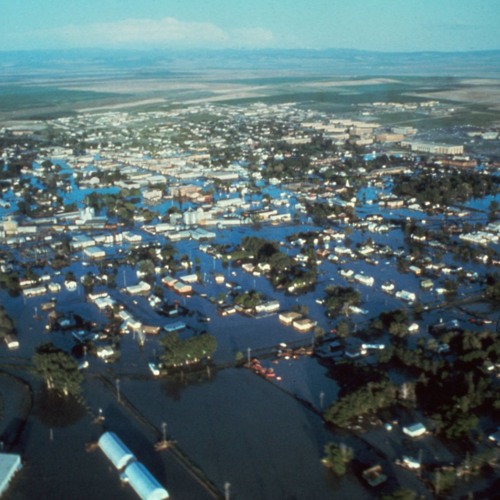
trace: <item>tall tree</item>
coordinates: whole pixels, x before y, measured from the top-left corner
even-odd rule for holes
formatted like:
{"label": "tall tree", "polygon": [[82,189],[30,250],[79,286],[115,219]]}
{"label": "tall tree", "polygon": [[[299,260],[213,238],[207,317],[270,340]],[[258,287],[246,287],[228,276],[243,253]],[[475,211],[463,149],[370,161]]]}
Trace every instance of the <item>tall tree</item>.
{"label": "tall tree", "polygon": [[83,376],[78,368],[77,362],[68,354],[51,343],[39,345],[33,357],[33,362],[35,369],[44,380],[48,389],[58,392],[65,396],[71,395],[76,396],[80,393],[83,380]]}

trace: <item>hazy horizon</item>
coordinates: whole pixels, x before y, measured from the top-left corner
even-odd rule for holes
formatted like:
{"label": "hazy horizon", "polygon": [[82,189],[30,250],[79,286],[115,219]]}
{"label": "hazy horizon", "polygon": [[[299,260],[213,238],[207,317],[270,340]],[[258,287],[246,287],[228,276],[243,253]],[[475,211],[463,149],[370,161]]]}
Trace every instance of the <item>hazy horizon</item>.
{"label": "hazy horizon", "polygon": [[147,0],[136,2],[120,0],[91,0],[69,3],[65,0],[25,0],[21,2],[10,2],[2,7],[3,20],[0,43],[1,51],[70,48],[185,49],[189,48],[320,49],[334,48],[388,52],[451,52],[500,50],[500,42],[496,29],[500,23],[500,6],[497,0],[482,0],[472,3],[468,0],[422,0],[418,2],[403,2],[396,0],[354,0],[347,2],[336,0],[278,0],[274,2],[259,0],[248,2],[193,0],[182,2]]}

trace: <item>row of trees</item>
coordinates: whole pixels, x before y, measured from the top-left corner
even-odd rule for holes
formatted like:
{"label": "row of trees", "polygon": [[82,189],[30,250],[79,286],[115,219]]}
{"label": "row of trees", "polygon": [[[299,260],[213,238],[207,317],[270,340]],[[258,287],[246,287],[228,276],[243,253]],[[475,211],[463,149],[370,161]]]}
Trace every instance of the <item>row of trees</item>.
{"label": "row of trees", "polygon": [[324,415],[325,420],[340,427],[349,427],[353,419],[363,415],[375,412],[380,409],[388,407],[395,403],[397,399],[397,387],[388,380],[382,380],[380,381],[370,381],[356,390],[348,393],[335,402],[325,410]]}
{"label": "row of trees", "polygon": [[57,347],[52,343],[45,343],[38,347],[32,359],[34,367],[37,372],[43,379],[48,390],[67,396],[79,396],[81,389],[81,385],[84,378],[78,367],[78,365],[74,358],[61,349]]}
{"label": "row of trees", "polygon": [[217,344],[215,337],[207,333],[192,336],[186,339],[180,339],[178,334],[169,334],[162,339],[162,343],[164,351],[160,359],[164,367],[169,368],[173,368],[191,365],[211,358],[216,350]]}
{"label": "row of trees", "polygon": [[15,296],[19,295],[20,291],[21,291],[19,283],[19,274],[15,271],[9,271],[5,272],[0,272],[0,287],[6,289],[10,295]]}
{"label": "row of trees", "polygon": [[345,474],[348,466],[354,456],[354,452],[352,448],[348,447],[342,443],[338,445],[335,443],[327,443],[324,449],[325,455],[322,461],[328,467],[337,475],[341,476]]}
{"label": "row of trees", "polygon": [[398,196],[409,197],[414,197],[421,203],[429,202],[435,204],[440,204],[444,206],[449,206],[461,201],[465,201],[471,198],[478,198],[498,193],[500,180],[494,176],[485,176],[473,171],[457,171],[453,170],[445,172],[441,171],[436,175],[435,173],[426,171],[419,174],[396,176],[394,179],[393,193]]}
{"label": "row of trees", "polygon": [[7,313],[4,307],[0,304],[0,338],[5,338],[7,335],[11,335],[15,333],[15,327],[13,321]]}
{"label": "row of trees", "polygon": [[247,260],[252,262],[269,264],[270,270],[268,273],[269,279],[274,287],[287,289],[291,287],[298,289],[314,285],[317,279],[317,268],[313,249],[306,248],[309,259],[305,265],[299,264],[290,256],[279,250],[279,246],[276,242],[253,236],[249,236],[242,239],[240,246],[231,253],[232,260]]}
{"label": "row of trees", "polygon": [[485,360],[490,363],[497,362],[500,358],[500,340],[497,335],[490,332],[477,333],[468,331],[463,331],[450,339],[450,348],[456,355],[456,359],[452,362],[448,362],[440,369],[421,377],[416,387],[416,393],[419,406],[432,416],[436,426],[436,430],[450,439],[467,437],[470,431],[476,429],[481,413],[492,417],[500,415],[500,404],[496,387],[485,365]]}
{"label": "row of trees", "polygon": [[347,314],[350,306],[358,306],[361,302],[361,296],[359,292],[352,287],[334,286],[332,285],[325,288],[325,300],[324,302],[325,312],[328,317],[332,317],[342,312]]}
{"label": "row of trees", "polygon": [[380,363],[396,362],[420,372],[414,391],[415,403],[433,420],[435,429],[449,439],[457,439],[465,437],[476,428],[481,414],[500,415],[500,405],[488,366],[492,366],[500,360],[500,339],[492,332],[471,332],[466,330],[446,333],[440,340],[449,344],[450,351],[454,353],[454,359],[443,357],[428,348],[437,341],[429,342],[429,347],[419,345],[415,348],[408,348],[404,339],[400,339],[379,353]]}

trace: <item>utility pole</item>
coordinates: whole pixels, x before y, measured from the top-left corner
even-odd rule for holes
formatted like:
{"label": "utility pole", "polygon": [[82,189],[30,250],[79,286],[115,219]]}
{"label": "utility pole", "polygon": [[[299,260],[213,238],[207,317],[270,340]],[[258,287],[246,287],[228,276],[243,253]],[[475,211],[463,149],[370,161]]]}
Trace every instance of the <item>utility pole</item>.
{"label": "utility pole", "polygon": [[231,486],[229,482],[225,482],[224,484],[225,500],[229,500],[230,498],[230,486]]}
{"label": "utility pole", "polygon": [[116,378],[116,388],[117,398],[118,402],[121,402],[120,385],[120,379],[118,378]]}
{"label": "utility pole", "polygon": [[325,394],[322,390],[319,395],[320,401],[320,408],[322,411],[324,404],[324,398]]}

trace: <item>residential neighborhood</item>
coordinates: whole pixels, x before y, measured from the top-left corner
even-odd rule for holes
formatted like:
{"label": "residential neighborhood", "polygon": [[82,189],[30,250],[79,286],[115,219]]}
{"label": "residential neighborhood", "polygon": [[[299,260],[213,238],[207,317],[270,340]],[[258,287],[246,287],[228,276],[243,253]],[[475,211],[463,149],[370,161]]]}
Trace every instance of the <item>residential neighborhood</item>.
{"label": "residential neighborhood", "polygon": [[[435,100],[361,103],[349,112],[331,113],[300,102],[199,103],[182,105],[169,110],[83,112],[41,121],[4,123],[0,131],[0,224],[1,364],[22,371],[22,363],[33,364],[49,389],[62,383],[60,392],[80,397],[102,382],[95,401],[109,400],[154,421],[156,411],[146,394],[153,386],[158,401],[205,384],[217,383],[226,377],[279,390],[317,421],[328,457],[316,460],[342,476],[350,469],[357,491],[390,494],[398,485],[426,498],[452,492],[456,497],[484,486],[498,471],[500,343],[498,337],[500,290],[500,160],[499,126],[448,128],[449,142],[428,140],[428,131],[387,121],[394,112],[451,118],[455,112],[450,102]],[[222,490],[221,480],[193,444],[193,462],[204,462],[200,482]],[[69,381],[63,383],[51,373],[50,356],[64,357]],[[497,155],[485,155],[481,144],[496,148]],[[182,449],[182,429],[172,431]],[[1,442],[16,444],[12,433]],[[346,494],[349,484],[336,484]]]}

